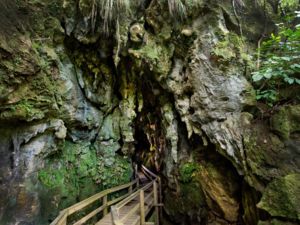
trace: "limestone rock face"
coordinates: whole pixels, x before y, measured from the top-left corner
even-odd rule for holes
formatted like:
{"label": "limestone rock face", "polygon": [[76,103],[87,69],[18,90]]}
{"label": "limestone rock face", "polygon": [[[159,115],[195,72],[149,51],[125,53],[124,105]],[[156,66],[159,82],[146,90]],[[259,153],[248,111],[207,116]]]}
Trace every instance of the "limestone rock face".
{"label": "limestone rock face", "polygon": [[199,175],[200,182],[205,195],[208,206],[215,214],[217,216],[221,219],[222,218],[233,223],[238,222],[239,208],[239,204],[237,198],[238,188],[237,181],[229,172],[227,175],[225,180],[223,176],[224,174],[220,172],[222,167],[216,167],[210,163],[206,165],[200,166]]}
{"label": "limestone rock face", "polygon": [[[0,142],[1,146],[0,185],[1,194],[0,207],[0,224],[47,224],[56,217],[60,210],[105,188],[129,181],[132,171],[129,160],[114,153],[121,148],[118,142],[121,137],[114,135],[119,129],[119,124],[115,125],[113,130],[107,130],[107,124],[101,129],[104,119],[104,114],[112,108],[113,95],[108,92],[105,97],[101,95],[111,87],[112,81],[98,82],[104,85],[108,84],[106,89],[95,98],[94,90],[89,80],[84,83],[81,69],[76,66],[67,53],[67,47],[64,43],[65,34],[57,15],[62,11],[61,1],[24,2],[1,1],[1,19],[4,31],[0,36],[1,43],[0,50],[0,91],[1,95],[0,120]],[[111,150],[107,149],[105,144],[94,146],[94,141],[98,139],[100,130],[105,131],[108,137],[113,137],[115,147]],[[101,153],[105,150],[109,152],[110,158]],[[25,10],[36,11],[32,14],[27,15]],[[27,24],[32,24],[30,30]],[[102,68],[107,73],[107,67]],[[11,15],[2,18],[6,14]],[[94,86],[98,85],[95,80]]]}
{"label": "limestone rock face", "polygon": [[1,0],[0,5],[0,224],[48,224],[57,216],[59,211],[103,189],[127,182],[133,177],[132,161],[138,164],[144,163],[151,169],[161,175],[163,181],[165,212],[170,224],[250,224],[293,224],[299,222],[298,198],[299,182],[300,111],[298,102],[276,107],[264,121],[258,117],[254,90],[251,84],[250,72],[254,69],[255,50],[262,34],[266,35],[273,31],[279,1],[223,1],[211,0],[192,1],[182,0],[174,9],[172,3],[180,1],[144,1],[53,0],[27,1]]}
{"label": "limestone rock face", "polygon": [[[41,209],[41,201],[40,203],[36,185],[37,179],[36,174],[44,165],[44,158],[56,153],[58,150],[58,146],[61,142],[62,136],[56,134],[59,133],[64,133],[66,129],[62,120],[52,120],[47,123],[39,123],[34,125],[28,126],[25,124],[19,124],[17,128],[8,125],[5,129],[1,128],[1,149],[0,153],[1,161],[1,165],[0,169],[1,173],[1,206],[2,221],[18,223],[16,221],[29,221],[34,222],[34,218],[38,216]],[[9,218],[15,218],[11,222]]]}
{"label": "limestone rock face", "polygon": [[190,99],[190,107],[195,111],[191,116],[191,120],[195,127],[197,126],[203,130],[213,143],[219,146],[222,152],[238,164],[242,164],[243,157],[242,135],[243,131],[242,122],[242,112],[244,105],[250,103],[243,97],[243,93],[252,91],[250,85],[244,77],[238,74],[225,74],[218,69],[213,67],[210,63],[208,57],[201,53],[199,53],[199,49],[195,49],[196,54],[193,63],[189,67],[191,70],[190,74],[186,74],[189,78],[190,85],[194,91]]}
{"label": "limestone rock face", "polygon": [[[197,38],[191,47],[191,51],[189,56],[191,61],[188,65],[184,65],[188,68],[184,73],[182,62],[177,61],[174,70],[168,78],[168,85],[170,89],[175,95],[175,101],[176,107],[186,125],[190,136],[194,133],[201,135],[203,131],[211,141],[218,146],[218,150],[234,162],[240,173],[243,173],[244,162],[245,158],[243,150],[243,123],[249,123],[250,116],[243,112],[243,108],[255,105],[254,96],[254,92],[251,86],[240,71],[244,62],[236,60],[235,62],[225,66],[226,62],[230,62],[234,58],[239,58],[243,51],[243,45],[234,34],[227,30],[222,13],[216,15],[207,15],[207,19],[196,20],[193,25],[193,29],[198,32]],[[218,27],[206,27],[208,21],[218,24]],[[231,43],[235,43],[235,47],[231,46]]]}

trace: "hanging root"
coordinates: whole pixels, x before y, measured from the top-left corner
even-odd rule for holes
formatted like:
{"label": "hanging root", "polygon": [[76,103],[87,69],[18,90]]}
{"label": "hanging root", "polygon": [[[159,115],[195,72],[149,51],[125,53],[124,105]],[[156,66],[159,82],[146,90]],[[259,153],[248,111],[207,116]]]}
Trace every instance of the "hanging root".
{"label": "hanging root", "polygon": [[100,14],[103,20],[103,29],[104,33],[109,34],[110,28],[115,21],[119,16],[120,14],[128,12],[130,8],[130,0],[97,0],[100,5]]}
{"label": "hanging root", "polygon": [[243,0],[234,0],[234,2],[236,6],[241,8],[245,7],[245,2],[244,4]]}
{"label": "hanging root", "polygon": [[245,5],[243,1],[244,0],[232,0],[232,5],[234,13],[235,16],[238,23],[238,24],[240,31],[240,35],[243,36],[243,32],[241,23],[236,9],[239,8],[245,7]]}
{"label": "hanging root", "polygon": [[98,5],[96,0],[93,0],[92,4],[91,19],[91,23],[92,31],[94,34],[95,30],[97,17],[98,11]]}
{"label": "hanging root", "polygon": [[168,0],[168,4],[170,15],[175,18],[178,18],[183,19],[186,15],[186,9],[184,5],[181,1],[182,0]]}

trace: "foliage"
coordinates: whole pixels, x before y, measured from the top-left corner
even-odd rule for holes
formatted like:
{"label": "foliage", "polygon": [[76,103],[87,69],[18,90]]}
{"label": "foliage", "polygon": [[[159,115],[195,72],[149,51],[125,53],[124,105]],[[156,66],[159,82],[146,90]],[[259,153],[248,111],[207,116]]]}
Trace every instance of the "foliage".
{"label": "foliage", "polygon": [[187,163],[183,165],[179,168],[180,179],[183,183],[187,183],[191,181],[195,175],[195,174],[198,170],[199,167],[198,166],[196,163]]}
{"label": "foliage", "polygon": [[65,170],[51,169],[49,171],[45,170],[41,170],[38,174],[38,177],[39,179],[46,187],[51,188],[60,187],[58,186],[64,185],[64,180]]}
{"label": "foliage", "polygon": [[[260,50],[262,54],[262,58],[263,62],[260,66],[258,71],[252,73],[253,82],[257,85],[257,100],[261,100],[271,105],[280,100],[280,90],[288,87],[291,85],[300,85],[300,80],[299,76],[300,72],[300,24],[295,24],[295,17],[286,16],[284,22],[277,24],[278,28],[278,34],[273,33],[269,39],[263,42]],[[300,17],[300,13],[296,12],[298,17]]]}
{"label": "foliage", "polygon": [[281,7],[285,8],[294,9],[296,9],[299,5],[299,0],[282,0],[280,1]]}
{"label": "foliage", "polygon": [[131,165],[128,160],[124,158],[121,156],[116,155],[114,161],[115,159],[113,166],[106,166],[103,160],[98,159],[97,166],[97,173],[94,177],[95,182],[101,184],[103,188],[104,189],[113,187],[129,182],[132,175],[132,170]]}

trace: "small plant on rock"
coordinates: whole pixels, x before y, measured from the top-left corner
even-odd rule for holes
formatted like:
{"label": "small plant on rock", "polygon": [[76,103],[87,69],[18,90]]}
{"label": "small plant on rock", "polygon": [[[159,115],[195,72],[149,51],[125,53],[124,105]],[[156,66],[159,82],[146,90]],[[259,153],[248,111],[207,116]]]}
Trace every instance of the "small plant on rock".
{"label": "small plant on rock", "polygon": [[262,45],[260,49],[262,62],[257,71],[252,73],[252,78],[256,88],[257,100],[263,101],[272,106],[279,101],[284,100],[280,92],[292,86],[300,85],[300,24],[295,23],[300,16],[300,12],[296,12],[296,17],[286,17],[286,21],[278,24],[278,34],[271,34],[270,38],[262,43]]}

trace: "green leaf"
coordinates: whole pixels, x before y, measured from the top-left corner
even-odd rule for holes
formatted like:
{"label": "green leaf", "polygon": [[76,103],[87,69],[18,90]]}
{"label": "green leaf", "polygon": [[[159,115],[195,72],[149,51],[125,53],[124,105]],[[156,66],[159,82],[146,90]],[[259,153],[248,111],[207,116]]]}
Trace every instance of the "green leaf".
{"label": "green leaf", "polygon": [[256,95],[256,100],[261,100],[263,96],[261,95]]}
{"label": "green leaf", "polygon": [[285,76],[284,81],[290,84],[293,84],[295,82],[294,78],[286,77]]}
{"label": "green leaf", "polygon": [[289,67],[292,68],[293,70],[297,70],[300,69],[300,64],[293,64]]}
{"label": "green leaf", "polygon": [[282,56],[284,57],[279,58],[285,61],[291,61],[291,58],[286,56]]}
{"label": "green leaf", "polygon": [[253,73],[253,74],[252,78],[254,82],[256,82],[260,81],[263,77],[263,75],[258,72],[257,72]]}
{"label": "green leaf", "polygon": [[[269,39],[263,41],[259,50],[261,54],[261,65],[259,70],[252,73],[252,79],[254,83],[264,80],[264,85],[262,85],[260,90],[256,90],[256,99],[262,101],[271,106],[279,99],[279,92],[282,88],[286,88],[289,85],[300,84],[300,79],[297,78],[300,72],[300,28],[299,24],[295,23],[295,16],[288,13],[283,19],[281,23],[277,24],[278,32],[271,34]],[[300,2],[297,0],[282,0],[288,5],[292,5],[292,2]],[[300,10],[297,15],[300,17]]]}
{"label": "green leaf", "polygon": [[268,68],[263,75],[266,79],[270,79],[271,78],[273,74],[273,70],[270,68]]}

